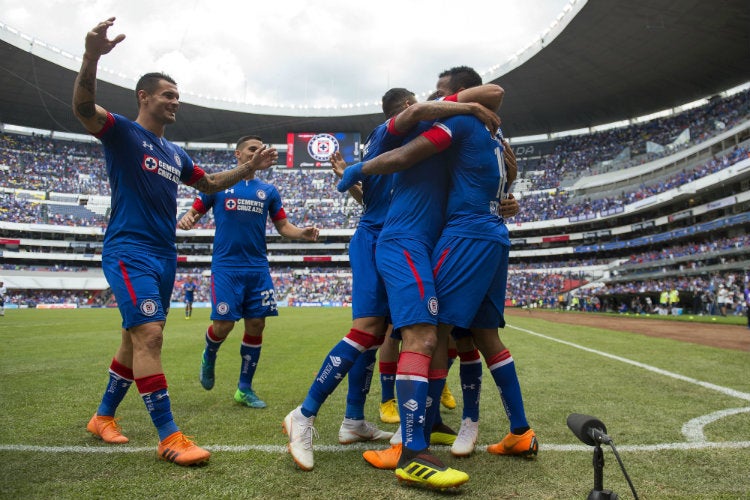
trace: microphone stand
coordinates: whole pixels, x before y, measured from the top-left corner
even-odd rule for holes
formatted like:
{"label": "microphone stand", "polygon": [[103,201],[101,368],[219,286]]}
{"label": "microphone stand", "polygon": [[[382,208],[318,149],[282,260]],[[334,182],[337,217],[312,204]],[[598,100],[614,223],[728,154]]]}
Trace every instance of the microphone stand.
{"label": "microphone stand", "polygon": [[618,500],[618,495],[610,490],[603,490],[603,479],[604,457],[602,449],[599,442],[596,442],[593,455],[594,481],[594,487],[588,495],[588,500]]}

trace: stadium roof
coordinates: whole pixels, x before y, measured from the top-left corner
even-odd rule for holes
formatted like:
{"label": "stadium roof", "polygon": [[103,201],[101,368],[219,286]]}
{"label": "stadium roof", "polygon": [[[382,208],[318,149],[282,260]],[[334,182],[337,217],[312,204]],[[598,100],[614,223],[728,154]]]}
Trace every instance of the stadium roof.
{"label": "stadium roof", "polygon": [[[590,127],[650,114],[706,97],[750,81],[750,11],[746,0],[589,0],[559,33],[551,33],[550,41],[541,40],[518,57],[516,65],[490,80],[506,88],[506,98],[501,111],[505,135],[512,137],[535,135]],[[0,122],[42,129],[81,133],[85,132],[69,109],[76,72],[4,40],[0,41]],[[273,143],[286,143],[286,132],[358,131],[364,136],[384,119],[380,113],[344,116],[288,116],[230,111],[182,102],[177,123],[168,128],[167,137],[173,141],[231,143],[242,134],[256,134]],[[134,117],[136,105],[133,90],[100,80],[97,101],[110,110]]]}

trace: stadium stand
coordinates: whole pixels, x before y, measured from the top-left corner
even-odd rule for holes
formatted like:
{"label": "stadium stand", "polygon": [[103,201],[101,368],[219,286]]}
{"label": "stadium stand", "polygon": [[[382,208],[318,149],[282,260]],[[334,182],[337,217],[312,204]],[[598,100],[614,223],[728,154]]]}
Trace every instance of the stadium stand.
{"label": "stadium stand", "polygon": [[[523,211],[508,224],[513,241],[508,296],[509,306],[621,311],[654,311],[664,289],[674,287],[680,292],[682,309],[707,313],[737,313],[738,294],[750,269],[747,246],[750,214],[750,59],[746,43],[748,10],[740,0],[732,0],[721,10],[706,2],[695,2],[672,20],[679,29],[642,32],[644,13],[671,11],[673,4],[665,0],[637,1],[612,17],[613,0],[583,3],[569,24],[556,28],[508,66],[495,68],[488,79],[506,87],[503,124],[505,134],[537,136],[511,142],[519,160],[519,177],[513,189]],[[100,269],[102,241],[110,207],[100,145],[94,138],[75,135],[80,129],[69,108],[73,71],[41,43],[29,52],[27,39],[0,26],[0,64],[4,68],[0,149],[0,273],[9,291],[9,305],[70,304],[77,307],[113,305]],[[322,228],[320,242],[309,244],[284,240],[267,225],[269,258],[280,302],[288,305],[347,304],[351,294],[347,252],[349,239],[358,222],[360,208],[350,197],[336,193],[330,172],[279,168],[260,174],[279,187],[290,219],[297,224],[315,223]],[[346,116],[277,116],[183,104],[184,116],[170,132],[208,172],[235,163],[229,144],[241,130],[281,142],[288,131],[330,130],[332,124],[364,135],[383,119],[380,113]],[[188,276],[203,277],[197,299],[206,301],[214,220],[208,215],[193,231],[178,231],[178,284]],[[99,88],[116,110],[132,105],[132,90],[104,80]],[[181,186],[178,217],[191,205],[194,191]],[[725,28],[720,37],[702,28],[709,19]],[[226,141],[215,148],[190,142],[207,140]],[[566,61],[565,78],[557,71],[559,61]],[[737,84],[746,87],[738,92],[723,92]],[[689,46],[681,33],[692,33]],[[684,105],[704,97],[701,105]],[[599,68],[594,82],[590,68]],[[644,119],[634,117],[664,111]]]}

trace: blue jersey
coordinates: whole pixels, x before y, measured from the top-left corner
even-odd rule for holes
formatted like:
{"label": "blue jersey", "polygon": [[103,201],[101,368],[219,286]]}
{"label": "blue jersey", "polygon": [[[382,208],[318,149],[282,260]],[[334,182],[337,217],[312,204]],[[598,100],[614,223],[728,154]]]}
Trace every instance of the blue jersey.
{"label": "blue jersey", "polygon": [[193,302],[194,298],[194,292],[196,288],[195,284],[191,282],[187,282],[183,284],[183,289],[185,297],[185,302]]}
{"label": "blue jersey", "polygon": [[[362,184],[363,196],[363,212],[357,227],[365,227],[379,232],[382,227],[389,207],[392,175],[373,175],[365,177]],[[365,142],[363,154],[363,161],[367,161],[383,153],[399,147],[402,143],[404,136],[398,134],[393,126],[393,117],[374,129],[370,134]]]}
{"label": "blue jersey", "polygon": [[436,135],[440,147],[451,146],[444,154],[450,164],[450,185],[446,211],[446,224],[442,235],[492,240],[510,246],[508,230],[500,213],[500,201],[507,197],[508,186],[506,168],[503,155],[503,145],[499,137],[491,134],[480,120],[470,115],[457,115],[435,123]]}
{"label": "blue jersey", "polygon": [[192,184],[205,175],[183,149],[143,128],[138,124],[122,116],[108,113],[106,123],[97,136],[104,145],[106,167],[111,189],[111,214],[104,241],[104,254],[119,252],[128,253],[133,250],[147,251],[159,256],[170,257],[177,254],[175,245],[178,183]]}
{"label": "blue jersey", "polygon": [[201,194],[192,207],[204,214],[213,207],[216,226],[212,262],[212,269],[229,268],[242,268],[250,270],[268,270],[266,239],[266,224],[269,214],[274,222],[286,218],[278,190],[272,185],[255,179],[241,181],[232,187],[218,193],[209,195]]}
{"label": "blue jersey", "polygon": [[[447,166],[444,155],[436,154],[405,170],[393,174],[391,197],[391,201],[379,241],[406,238],[417,240],[432,248],[437,240],[443,227],[448,177]],[[430,128],[433,122],[421,122],[403,142],[407,142]]]}

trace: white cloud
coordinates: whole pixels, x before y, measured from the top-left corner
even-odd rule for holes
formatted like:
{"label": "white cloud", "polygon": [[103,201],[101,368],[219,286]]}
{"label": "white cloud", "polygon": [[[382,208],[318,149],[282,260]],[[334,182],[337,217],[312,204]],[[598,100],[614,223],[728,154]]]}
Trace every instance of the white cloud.
{"label": "white cloud", "polygon": [[331,106],[359,102],[377,102],[387,87],[404,86],[418,93],[431,91],[439,71],[460,64],[471,65],[481,73],[502,62],[537,38],[562,10],[568,0],[507,0],[454,2],[418,0],[383,0],[367,3],[345,0],[280,0],[264,2],[222,0],[173,2],[97,0],[31,0],[21,5],[15,0],[0,0],[0,21],[38,39],[74,54],[82,54],[86,31],[110,15],[118,18],[109,36],[125,33],[128,37],[99,63],[134,80],[146,71],[165,71],[176,79],[182,92],[257,104],[282,104]]}

